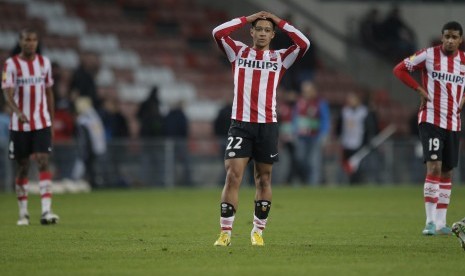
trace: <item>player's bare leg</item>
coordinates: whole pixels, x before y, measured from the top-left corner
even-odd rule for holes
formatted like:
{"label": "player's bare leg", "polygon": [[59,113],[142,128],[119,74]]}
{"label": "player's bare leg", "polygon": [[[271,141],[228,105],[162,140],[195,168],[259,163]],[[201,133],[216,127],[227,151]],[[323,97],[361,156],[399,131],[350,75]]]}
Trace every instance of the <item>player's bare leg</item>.
{"label": "player's bare leg", "polygon": [[231,232],[238,204],[238,195],[240,186],[246,166],[250,158],[235,158],[233,159],[226,159],[225,161],[226,177],[224,186],[221,197],[221,215],[220,220],[221,232],[219,237],[214,244],[216,246],[229,246],[231,242]]}
{"label": "player's bare leg", "polygon": [[42,214],[40,222],[44,225],[52,224],[56,224],[60,218],[55,214],[51,211],[52,193],[52,176],[49,170],[49,153],[36,153],[36,159],[38,164],[39,170],[39,184],[41,199],[42,210]]}
{"label": "player's bare leg", "polygon": [[28,190],[29,182],[28,178],[29,164],[30,166],[29,158],[23,158],[17,160],[17,173],[15,183],[15,189],[17,197],[19,210],[19,218],[16,224],[20,226],[25,226],[29,225],[28,201]]}
{"label": "player's bare leg", "polygon": [[267,218],[271,207],[272,193],[271,182],[272,168],[272,164],[260,163],[256,162],[254,168],[254,176],[256,189],[255,200],[255,205],[254,218],[253,222],[254,226],[251,232],[251,241],[252,245],[261,246],[265,245],[262,237],[263,233],[261,232],[266,228]]}

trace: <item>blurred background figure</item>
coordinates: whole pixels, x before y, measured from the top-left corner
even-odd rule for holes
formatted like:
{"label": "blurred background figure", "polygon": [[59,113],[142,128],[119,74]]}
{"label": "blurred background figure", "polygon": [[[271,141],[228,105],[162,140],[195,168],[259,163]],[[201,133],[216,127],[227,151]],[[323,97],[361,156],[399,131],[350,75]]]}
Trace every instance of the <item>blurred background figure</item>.
{"label": "blurred background figure", "polygon": [[279,99],[280,101],[278,113],[279,113],[279,131],[280,135],[279,138],[281,145],[284,149],[283,155],[288,157],[288,161],[284,164],[287,164],[286,175],[285,180],[285,184],[288,185],[292,184],[296,179],[300,180],[299,169],[299,164],[296,157],[296,134],[295,127],[296,105],[298,94],[296,91],[291,90],[283,93]]}
{"label": "blurred background figure", "polygon": [[[0,182],[5,181],[4,186],[5,190],[10,191],[13,186],[13,173],[10,160],[8,160],[8,149],[9,133],[10,113],[10,109],[6,104],[3,97],[0,97],[0,169],[1,167],[0,174]],[[0,185],[0,187],[4,185]]]}
{"label": "blurred background figure", "polygon": [[163,134],[165,139],[174,143],[174,148],[175,164],[180,164],[182,172],[181,174],[176,173],[175,176],[181,176],[177,179],[178,184],[182,186],[187,186],[189,187],[193,185],[191,177],[190,162],[190,155],[187,140],[189,133],[189,123],[183,108],[185,104],[181,101],[172,105],[172,106],[168,113],[163,120]]}
{"label": "blurred background figure", "polygon": [[79,179],[83,178],[88,181],[92,188],[99,188],[104,187],[106,182],[105,175],[103,171],[104,167],[107,163],[103,158],[107,150],[107,146],[103,124],[98,114],[95,110],[89,97],[79,97],[76,101],[77,123],[77,139],[79,158],[76,163],[73,173],[73,179]]}
{"label": "blurred background figure", "polygon": [[[365,143],[364,139],[366,130],[366,125],[365,123],[369,112],[367,107],[362,102],[359,95],[353,92],[349,92],[346,98],[346,102],[342,109],[336,125],[336,134],[339,138],[342,149],[342,164],[346,163],[350,157],[358,151]],[[361,170],[359,169],[348,175],[349,184],[358,184],[362,182],[363,178]]]}
{"label": "blurred background figure", "polygon": [[296,142],[296,157],[300,173],[302,183],[308,183],[313,186],[321,185],[322,180],[321,176],[322,170],[322,154],[324,142],[328,135],[330,128],[330,111],[326,100],[320,97],[313,82],[307,80],[301,83],[301,95],[297,101],[296,106],[295,118],[292,120],[295,122]]}
{"label": "blurred background figure", "polygon": [[95,77],[99,69],[99,60],[98,56],[94,53],[88,52],[82,52],[79,57],[79,65],[74,71],[71,78],[70,89],[72,98],[75,99],[78,97],[88,97],[92,100],[92,104],[97,111],[101,107],[101,101],[97,92],[97,86],[95,81]]}
{"label": "blurred background figure", "polygon": [[378,54],[383,54],[386,50],[385,44],[383,42],[382,17],[381,19],[380,11],[376,8],[371,8],[364,16],[360,23],[359,28],[359,33],[361,42],[363,47]]}
{"label": "blurred background figure", "polygon": [[382,24],[382,32],[383,38],[382,43],[385,43],[387,46],[387,52],[385,53],[389,59],[393,62],[397,62],[402,59],[402,58],[411,54],[416,51],[416,36],[412,28],[405,23],[401,15],[401,11],[399,7],[395,6],[389,11],[386,17]]}
{"label": "blurred background figure", "polygon": [[[221,108],[218,112],[214,121],[213,122],[213,127],[214,133],[219,145],[220,145],[219,150],[219,155],[221,162],[224,162],[224,157],[228,140],[227,141],[229,126],[230,128],[231,119],[232,103],[232,99],[228,100],[230,101],[225,102]],[[226,176],[226,171],[222,168],[222,173],[218,183],[221,188],[224,184],[224,180]]]}

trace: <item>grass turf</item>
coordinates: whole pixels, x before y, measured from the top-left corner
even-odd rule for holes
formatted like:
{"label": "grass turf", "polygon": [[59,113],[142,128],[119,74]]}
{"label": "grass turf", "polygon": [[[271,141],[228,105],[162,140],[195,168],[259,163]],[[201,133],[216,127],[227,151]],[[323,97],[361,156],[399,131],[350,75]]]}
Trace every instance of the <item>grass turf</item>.
{"label": "grass turf", "polygon": [[[54,208],[61,217],[60,224],[53,226],[40,226],[39,221],[40,202],[37,195],[30,196],[31,225],[27,227],[16,227],[17,209],[14,194],[0,194],[0,275],[233,275],[419,275],[465,275],[465,255],[454,236],[425,237],[420,234],[425,221],[421,186],[413,187],[368,187],[346,188],[274,188],[273,204],[264,237],[266,245],[263,249],[250,246],[254,190],[243,186],[240,196],[240,205],[235,221],[231,247],[217,248],[212,245],[219,232],[219,189],[102,191],[85,194],[55,195]],[[456,186],[453,191],[452,202],[448,216],[450,223],[465,216],[465,188]]]}

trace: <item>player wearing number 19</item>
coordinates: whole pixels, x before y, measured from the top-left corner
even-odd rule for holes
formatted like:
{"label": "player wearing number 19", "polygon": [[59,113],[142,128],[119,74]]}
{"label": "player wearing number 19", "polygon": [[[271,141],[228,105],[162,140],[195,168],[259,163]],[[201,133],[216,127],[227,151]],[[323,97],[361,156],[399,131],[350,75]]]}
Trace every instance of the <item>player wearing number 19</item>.
{"label": "player wearing number 19", "polygon": [[[213,36],[218,46],[226,55],[232,66],[232,71],[234,79],[234,98],[231,116],[232,121],[228,134],[228,143],[225,153],[225,160],[226,178],[221,198],[220,213],[220,222],[221,230],[220,235],[214,245],[219,246],[228,246],[231,242],[231,233],[236,211],[238,207],[238,193],[246,165],[252,158],[254,162],[254,178],[256,188],[253,227],[251,234],[252,245],[264,246],[262,231],[266,225],[272,198],[271,182],[272,166],[278,159],[277,145],[278,141],[278,130],[276,110],[276,89],[283,74],[298,58],[302,57],[309,47],[310,42],[301,32],[287,22],[268,12],[262,11],[249,16],[237,18],[222,24],[213,30]],[[280,50],[269,50],[270,42],[274,38],[276,25],[295,42],[289,48]],[[250,47],[241,42],[233,40],[229,35],[234,31],[250,23],[252,25],[250,32],[254,45]]]}
{"label": "player wearing number 19", "polygon": [[[452,182],[451,180],[453,168],[457,166],[459,146],[459,133],[461,128],[460,113],[464,104],[465,97],[463,95],[465,84],[465,53],[459,50],[463,33],[462,26],[456,22],[447,22],[442,29],[442,44],[437,46],[421,50],[399,63],[393,70],[395,75],[408,86],[418,92],[421,100],[418,115],[419,131],[427,170],[424,186],[424,196],[426,215],[426,225],[422,233],[425,235],[450,234],[451,230],[446,223],[446,214],[450,199]],[[422,78],[422,85],[418,84],[409,74],[417,70],[421,72]]]}

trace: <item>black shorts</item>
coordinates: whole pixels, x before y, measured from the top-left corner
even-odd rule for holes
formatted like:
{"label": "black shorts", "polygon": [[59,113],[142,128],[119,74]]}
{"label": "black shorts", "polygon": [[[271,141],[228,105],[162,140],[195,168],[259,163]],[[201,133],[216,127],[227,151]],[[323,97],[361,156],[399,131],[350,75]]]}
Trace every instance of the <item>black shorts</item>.
{"label": "black shorts", "polygon": [[51,129],[52,128],[48,127],[43,129],[32,131],[24,132],[26,131],[14,131],[10,130],[9,153],[9,158],[17,160],[27,158],[34,153],[51,153],[52,149]]}
{"label": "black shorts", "polygon": [[429,123],[421,123],[418,128],[423,148],[423,154],[425,162],[432,161],[442,161],[442,167],[447,170],[451,170],[452,168],[456,167],[458,163],[459,147],[459,131],[451,131],[441,128]]}
{"label": "black shorts", "polygon": [[257,162],[271,164],[279,160],[278,153],[278,123],[254,123],[231,120],[231,125],[228,132],[228,139],[225,154],[225,159],[238,158],[243,158],[248,157],[253,159]]}

